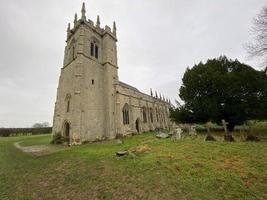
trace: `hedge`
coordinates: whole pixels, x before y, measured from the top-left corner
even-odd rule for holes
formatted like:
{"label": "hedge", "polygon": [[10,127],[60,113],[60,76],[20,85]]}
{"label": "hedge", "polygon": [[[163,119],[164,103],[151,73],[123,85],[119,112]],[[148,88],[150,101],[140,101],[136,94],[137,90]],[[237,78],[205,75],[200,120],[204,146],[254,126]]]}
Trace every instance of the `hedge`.
{"label": "hedge", "polygon": [[52,131],[52,127],[44,127],[40,128],[0,128],[0,137],[16,136],[21,135],[31,135],[46,134],[50,134]]}

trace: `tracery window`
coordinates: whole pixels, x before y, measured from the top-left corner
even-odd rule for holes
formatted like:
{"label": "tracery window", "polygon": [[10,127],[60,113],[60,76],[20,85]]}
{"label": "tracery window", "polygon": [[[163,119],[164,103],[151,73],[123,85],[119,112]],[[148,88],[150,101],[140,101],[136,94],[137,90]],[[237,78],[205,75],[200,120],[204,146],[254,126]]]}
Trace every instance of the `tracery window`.
{"label": "tracery window", "polygon": [[66,111],[69,112],[70,110],[70,100],[67,101],[67,106]]}
{"label": "tracery window", "polygon": [[122,110],[123,118],[123,124],[125,125],[129,124],[129,108],[128,104],[125,104]]}
{"label": "tracery window", "polygon": [[75,59],[76,55],[76,40],[74,39],[70,42],[69,49],[68,58],[69,62],[73,61]]}
{"label": "tracery window", "polygon": [[90,54],[91,56],[96,58],[97,60],[99,56],[99,48],[97,43],[94,39],[94,41],[90,43]]}
{"label": "tracery window", "polygon": [[95,58],[98,59],[98,47],[99,46],[95,45]]}
{"label": "tracery window", "polygon": [[158,109],[156,109],[156,117],[157,123],[159,120],[159,116]]}
{"label": "tracery window", "polygon": [[147,121],[146,109],[147,108],[143,107],[143,122],[146,123]]}
{"label": "tracery window", "polygon": [[150,109],[150,119],[153,124],[153,111],[151,107]]}
{"label": "tracery window", "polygon": [[65,99],[66,105],[66,112],[69,112],[70,110],[70,104],[71,98],[70,94],[67,94]]}
{"label": "tracery window", "polygon": [[91,42],[90,53],[91,56],[94,56],[94,43]]}

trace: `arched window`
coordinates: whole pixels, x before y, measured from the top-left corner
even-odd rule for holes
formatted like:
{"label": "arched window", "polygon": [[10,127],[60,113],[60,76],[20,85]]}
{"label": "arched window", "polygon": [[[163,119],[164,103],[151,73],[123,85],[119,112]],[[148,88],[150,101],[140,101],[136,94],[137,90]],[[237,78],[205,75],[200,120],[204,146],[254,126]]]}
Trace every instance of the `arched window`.
{"label": "arched window", "polygon": [[75,59],[76,55],[76,42],[75,38],[70,42],[69,49],[69,59],[68,57],[70,63],[72,61]]}
{"label": "arched window", "polygon": [[71,98],[70,94],[67,94],[65,99],[66,105],[66,112],[69,112],[70,110],[70,102]]}
{"label": "arched window", "polygon": [[150,119],[153,124],[153,110],[154,109],[150,108]]}
{"label": "arched window", "polygon": [[95,39],[93,38],[90,44],[90,54],[91,56],[96,58],[97,60],[99,56],[99,50],[98,43],[96,37]]}
{"label": "arched window", "polygon": [[98,47],[99,46],[95,45],[95,58],[98,59]]}
{"label": "arched window", "polygon": [[156,115],[156,120],[158,123],[159,119],[158,110],[157,107],[155,111]]}
{"label": "arched window", "polygon": [[143,122],[146,123],[147,122],[147,118],[146,109],[147,108],[143,107]]}
{"label": "arched window", "polygon": [[70,110],[70,98],[67,102],[67,107],[66,111],[69,112]]}
{"label": "arched window", "polygon": [[90,53],[91,56],[94,56],[94,44],[95,43],[91,42]]}
{"label": "arched window", "polygon": [[125,125],[129,124],[129,108],[128,104],[125,104],[122,110],[123,118],[123,124]]}
{"label": "arched window", "polygon": [[163,117],[163,112],[161,108],[160,113],[160,121],[163,122],[164,118],[163,120],[164,115]]}

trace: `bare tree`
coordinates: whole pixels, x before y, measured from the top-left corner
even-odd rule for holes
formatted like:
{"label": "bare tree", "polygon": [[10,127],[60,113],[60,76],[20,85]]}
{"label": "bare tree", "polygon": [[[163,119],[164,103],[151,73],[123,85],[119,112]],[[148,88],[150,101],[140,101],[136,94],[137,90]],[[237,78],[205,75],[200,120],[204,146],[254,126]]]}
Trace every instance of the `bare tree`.
{"label": "bare tree", "polygon": [[251,58],[256,57],[261,57],[263,60],[263,62],[266,66],[267,62],[267,6],[263,7],[259,14],[253,19],[253,25],[251,30],[253,37],[253,39],[254,41],[247,44],[246,47],[248,53]]}

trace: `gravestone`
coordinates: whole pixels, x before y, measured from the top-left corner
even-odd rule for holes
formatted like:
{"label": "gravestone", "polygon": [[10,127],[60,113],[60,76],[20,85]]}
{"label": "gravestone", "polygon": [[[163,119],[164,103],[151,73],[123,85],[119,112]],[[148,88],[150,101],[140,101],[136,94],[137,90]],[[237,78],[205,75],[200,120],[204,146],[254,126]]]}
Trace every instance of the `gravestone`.
{"label": "gravestone", "polygon": [[195,125],[191,125],[190,127],[189,125],[189,129],[188,132],[189,136],[196,136],[197,134],[196,130],[196,126]]}
{"label": "gravestone", "polygon": [[177,127],[173,132],[172,137],[170,137],[174,140],[178,140],[182,139],[182,135],[183,131],[180,127]]}

